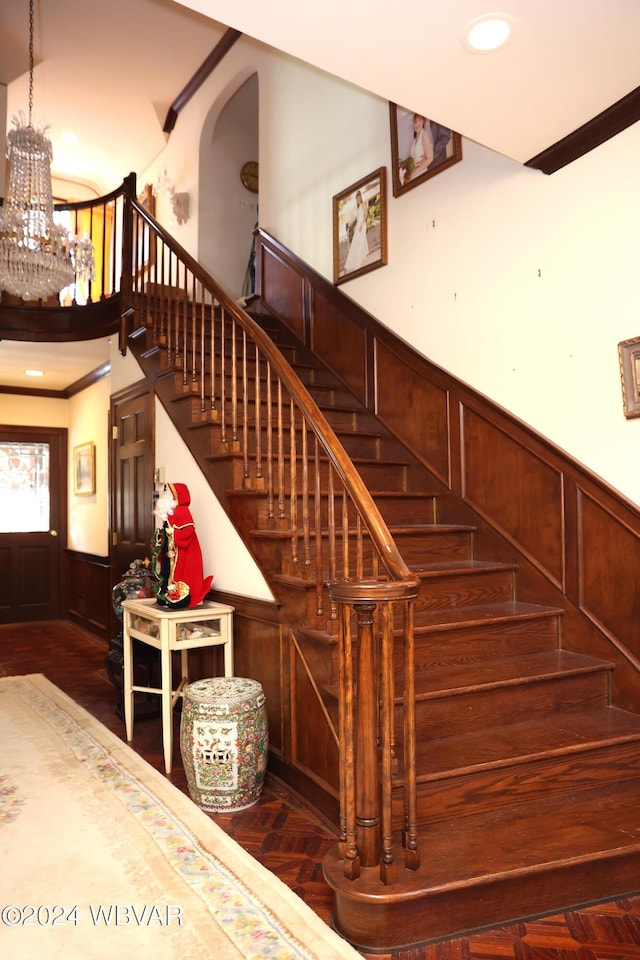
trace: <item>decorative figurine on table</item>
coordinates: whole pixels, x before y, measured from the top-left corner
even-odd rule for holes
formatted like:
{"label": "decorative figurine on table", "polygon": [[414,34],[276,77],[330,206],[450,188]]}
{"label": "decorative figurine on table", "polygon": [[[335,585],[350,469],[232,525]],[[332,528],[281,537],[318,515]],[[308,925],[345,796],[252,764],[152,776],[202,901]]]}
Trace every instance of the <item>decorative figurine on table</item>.
{"label": "decorative figurine on table", "polygon": [[204,577],[202,553],[189,507],[190,495],[187,486],[181,483],[167,483],[164,488],[163,494],[157,501],[155,512],[157,520],[153,549],[153,572],[156,579],[154,590],[158,605],[172,609],[193,607],[201,603],[208,593],[213,577]]}

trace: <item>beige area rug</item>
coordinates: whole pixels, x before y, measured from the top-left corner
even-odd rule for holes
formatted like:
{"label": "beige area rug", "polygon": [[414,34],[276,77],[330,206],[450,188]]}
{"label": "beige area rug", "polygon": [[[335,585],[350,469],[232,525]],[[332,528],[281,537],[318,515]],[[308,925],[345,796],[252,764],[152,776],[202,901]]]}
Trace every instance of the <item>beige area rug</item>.
{"label": "beige area rug", "polygon": [[311,960],[315,958],[360,958],[359,954],[322,922],[292,891],[251,857],[192,802],[118,738],[41,675],[0,678],[0,956],[9,960],[102,960],[235,960],[240,957]]}

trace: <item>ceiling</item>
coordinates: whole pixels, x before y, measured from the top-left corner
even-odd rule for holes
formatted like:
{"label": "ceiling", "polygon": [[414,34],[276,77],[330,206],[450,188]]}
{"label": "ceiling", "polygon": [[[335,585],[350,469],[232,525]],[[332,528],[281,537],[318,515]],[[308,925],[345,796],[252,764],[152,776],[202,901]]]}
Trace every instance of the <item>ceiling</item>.
{"label": "ceiling", "polygon": [[[495,54],[470,53],[461,42],[465,26],[477,17],[496,9],[489,0],[407,0],[398,6],[385,0],[278,0],[278,15],[262,0],[108,0],[35,0],[35,56],[33,120],[49,122],[54,156],[52,172],[58,179],[84,184],[101,196],[118,186],[129,172],[144,170],[162,151],[168,137],[162,130],[170,106],[229,27],[408,108],[418,110],[487,147],[522,164],[559,141],[640,86],[640,2],[634,0],[501,0],[499,10],[512,23],[512,40]],[[0,0],[0,83],[7,85],[7,119],[28,106],[28,0]],[[10,368],[5,344],[0,344],[0,383],[12,385],[22,374]],[[95,357],[66,370],[67,386],[88,372]],[[69,146],[62,138],[68,132],[76,133],[77,143]],[[48,345],[37,345],[43,367]]]}

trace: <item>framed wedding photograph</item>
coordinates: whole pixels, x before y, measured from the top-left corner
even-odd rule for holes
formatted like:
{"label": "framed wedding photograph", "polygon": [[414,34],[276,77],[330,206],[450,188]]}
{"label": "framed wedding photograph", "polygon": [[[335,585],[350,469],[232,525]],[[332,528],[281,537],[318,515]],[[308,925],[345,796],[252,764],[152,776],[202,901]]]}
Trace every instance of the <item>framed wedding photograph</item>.
{"label": "framed wedding photograph", "polygon": [[94,495],[96,491],[95,480],[95,445],[91,441],[74,447],[73,454],[74,490],[75,495]]}
{"label": "framed wedding photograph", "polygon": [[392,156],[392,187],[395,198],[445,170],[462,159],[461,135],[414,111],[390,103],[391,152]]}
{"label": "framed wedding photograph", "polygon": [[386,167],[381,167],[333,197],[334,283],[337,285],[385,265],[387,260],[386,189]]}
{"label": "framed wedding photograph", "polygon": [[618,343],[618,349],[623,401],[624,414],[627,419],[640,417],[640,337]]}

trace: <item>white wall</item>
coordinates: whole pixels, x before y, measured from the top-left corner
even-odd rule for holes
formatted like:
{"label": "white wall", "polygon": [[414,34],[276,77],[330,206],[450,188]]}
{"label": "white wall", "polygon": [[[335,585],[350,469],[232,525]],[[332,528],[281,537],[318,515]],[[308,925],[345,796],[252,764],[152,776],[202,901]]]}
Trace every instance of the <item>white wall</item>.
{"label": "white wall", "polygon": [[[640,473],[636,451],[640,437],[640,419],[624,420],[617,354],[617,342],[640,335],[636,303],[637,224],[640,219],[640,182],[637,159],[640,154],[640,123],[549,178],[464,139],[462,162],[400,197],[393,199],[388,180],[388,265],[344,285],[343,291],[430,358],[530,424],[636,503],[640,505]],[[193,184],[193,209],[198,211],[197,158],[203,123],[255,69],[258,73],[260,90],[260,224],[324,275],[332,279],[332,196],[391,160],[388,102],[243,37],[184,110],[165,150],[168,158],[180,159],[186,180]],[[192,220],[179,240],[197,255],[197,224]]]}
{"label": "white wall", "polygon": [[162,470],[165,482],[179,482],[187,485],[191,498],[191,510],[203,555],[204,576],[213,575],[212,589],[236,593],[260,599],[273,600],[273,596],[263,577],[210,487],[207,481],[161,404],[156,400],[156,466]]}
{"label": "white wall", "polygon": [[[617,343],[640,334],[637,306],[637,226],[640,216],[640,184],[636,168],[640,150],[640,123],[551,177],[524,167],[468,141],[463,141],[463,161],[396,199],[388,193],[388,265],[341,287],[348,294],[422,353],[509,410],[563,448],[636,503],[640,503],[639,420],[624,420]],[[381,165],[390,166],[388,103],[290,62],[278,62],[268,80],[261,77],[261,102],[269,104],[271,116],[260,124],[278,132],[262,145],[261,225],[331,279],[331,197]],[[314,118],[314,138],[293,136],[306,103],[305,116]],[[309,175],[311,149],[315,178]]]}
{"label": "white wall", "polygon": [[[0,394],[0,422],[10,425],[67,428],[68,456],[67,493],[68,527],[66,546],[71,549],[99,556],[108,556],[108,542],[109,505],[108,496],[108,421],[110,389],[110,378],[106,377],[68,400],[8,394]],[[96,451],[96,494],[87,496],[74,495],[73,470],[73,447],[93,441]]]}
{"label": "white wall", "polygon": [[[108,479],[110,378],[106,377],[69,399],[69,426],[68,451],[69,463],[68,548],[78,551],[107,557],[109,551],[108,535],[109,529],[109,500]],[[95,443],[95,493],[91,495],[74,495],[74,448],[90,442]]]}
{"label": "white wall", "polygon": [[246,189],[242,184],[239,173],[245,161],[258,161],[258,82],[255,74],[243,84],[219,114],[215,106],[205,122],[200,145],[199,202],[198,241],[199,261],[230,293],[233,298],[239,298],[243,293],[243,285],[252,244],[253,233],[258,217],[257,195]]}
{"label": "white wall", "polygon": [[4,394],[0,393],[0,422],[9,425],[43,426],[61,428],[67,428],[69,424],[69,412],[68,401],[62,399],[44,398],[12,394]]}
{"label": "white wall", "polygon": [[[273,596],[257,565],[225,513],[192,455],[160,402],[155,400],[155,466],[166,482],[178,482],[186,484],[190,491],[192,512],[202,550],[205,576],[214,575],[213,588],[269,601],[273,600]],[[111,351],[112,387],[117,384],[116,392],[142,379],[142,370],[129,351],[122,358],[116,344],[112,342]]]}

